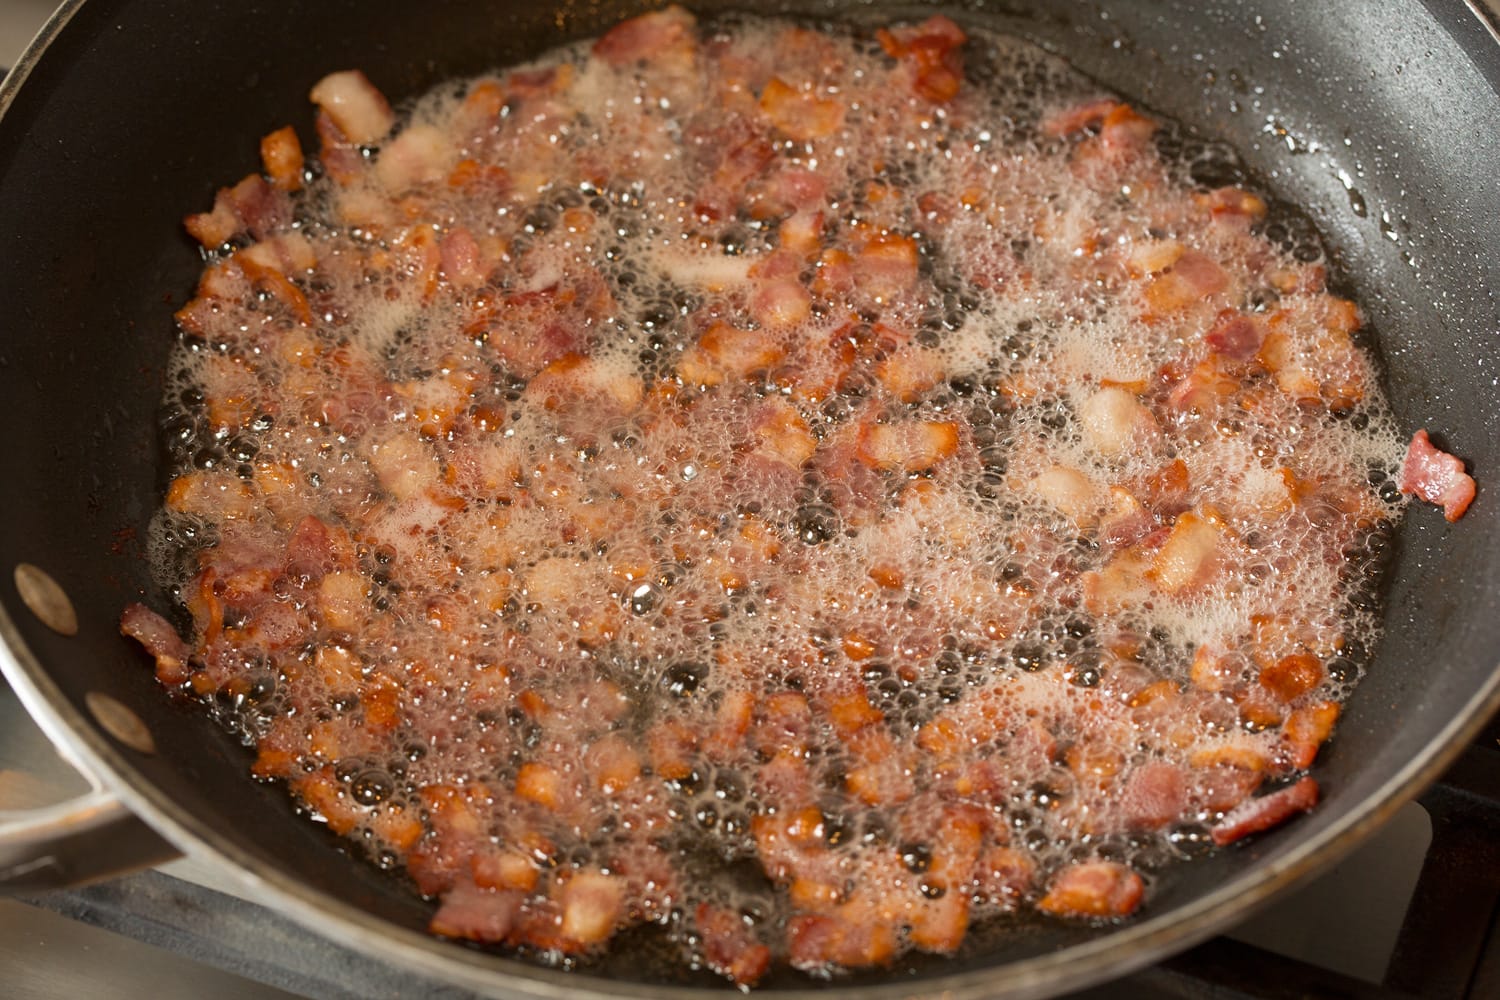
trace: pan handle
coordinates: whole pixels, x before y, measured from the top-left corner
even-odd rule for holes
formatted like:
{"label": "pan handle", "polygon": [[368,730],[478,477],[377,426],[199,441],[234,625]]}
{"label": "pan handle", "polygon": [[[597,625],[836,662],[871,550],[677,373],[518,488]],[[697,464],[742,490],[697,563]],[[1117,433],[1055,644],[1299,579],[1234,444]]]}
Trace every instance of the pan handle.
{"label": "pan handle", "polygon": [[0,894],[16,894],[77,886],[164,863],[182,854],[108,791],[97,787],[77,798],[54,805],[26,811],[0,811]]}

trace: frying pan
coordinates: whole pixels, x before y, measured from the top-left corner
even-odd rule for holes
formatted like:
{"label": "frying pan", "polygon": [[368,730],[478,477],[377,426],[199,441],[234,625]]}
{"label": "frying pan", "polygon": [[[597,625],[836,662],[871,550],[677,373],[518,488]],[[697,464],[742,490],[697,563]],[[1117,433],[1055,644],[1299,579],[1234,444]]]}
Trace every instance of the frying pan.
{"label": "frying pan", "polygon": [[[0,666],[47,734],[100,784],[73,808],[10,821],[0,847],[0,880],[12,889],[93,878],[181,850],[214,861],[270,905],[342,943],[484,993],[512,996],[691,996],[725,989],[652,963],[650,940],[625,940],[601,966],[566,974],[426,937],[429,907],[401,882],[348,855],[324,830],[296,816],[284,790],[247,779],[248,754],[199,711],[164,698],[142,653],[117,635],[118,613],[131,600],[163,601],[147,575],[142,539],[163,485],[155,425],[174,310],[191,291],[200,264],[178,223],[254,164],[257,137],[288,122],[307,130],[309,85],[330,70],[360,66],[394,99],[596,32],[641,8],[623,0],[582,0],[557,6],[478,0],[412,3],[268,0],[181,4],[164,0],[68,2],[0,91],[0,406],[7,445],[0,449]],[[1448,526],[1433,509],[1413,509],[1393,546],[1387,630],[1316,772],[1326,797],[1315,812],[1263,837],[1155,877],[1145,915],[1124,926],[1099,929],[1039,922],[974,934],[955,958],[914,957],[846,979],[863,997],[1040,995],[1126,972],[1209,935],[1349,849],[1442,770],[1500,700],[1500,508],[1483,486],[1500,468],[1500,255],[1496,251],[1500,188],[1492,174],[1500,117],[1500,48],[1486,20],[1459,0],[1401,4],[1125,2],[971,0],[964,16],[1034,39],[1129,98],[1238,149],[1257,184],[1306,208],[1365,312],[1400,425],[1427,428],[1475,469],[1482,493],[1464,521]],[[703,0],[694,7],[921,17],[929,7],[808,1]],[[789,972],[762,988],[794,995],[817,985]],[[42,585],[48,579],[65,594],[77,627]]]}

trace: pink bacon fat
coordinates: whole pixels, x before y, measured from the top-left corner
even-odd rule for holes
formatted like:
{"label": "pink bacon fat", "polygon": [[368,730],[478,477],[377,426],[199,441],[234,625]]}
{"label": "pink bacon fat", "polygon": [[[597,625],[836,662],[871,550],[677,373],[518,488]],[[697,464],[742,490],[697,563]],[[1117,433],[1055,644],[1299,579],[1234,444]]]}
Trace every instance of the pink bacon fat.
{"label": "pink bacon fat", "polygon": [[1430,441],[1426,429],[1418,429],[1412,438],[1401,471],[1400,490],[1442,507],[1445,519],[1454,523],[1464,514],[1475,496],[1475,481],[1466,473],[1463,461],[1435,447]]}

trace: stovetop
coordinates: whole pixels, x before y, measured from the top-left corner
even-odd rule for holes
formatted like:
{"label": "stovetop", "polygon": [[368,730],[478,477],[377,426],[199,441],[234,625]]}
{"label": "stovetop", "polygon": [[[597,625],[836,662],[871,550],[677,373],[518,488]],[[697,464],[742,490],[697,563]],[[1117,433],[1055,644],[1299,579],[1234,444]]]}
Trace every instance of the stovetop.
{"label": "stovetop", "polygon": [[[1149,1000],[1204,997],[1231,1000],[1332,997],[1384,1000],[1415,997],[1448,1000],[1500,997],[1500,723],[1497,718],[1441,781],[1346,860],[1225,935],[1123,980],[1075,994],[1073,1000]],[[55,1000],[85,996],[261,1000],[427,996],[458,999],[467,995],[333,945],[246,898],[205,865],[190,859],[88,888],[25,900],[0,900],[0,968],[5,994],[18,1000]],[[88,785],[57,757],[8,688],[0,687],[0,811],[61,801]],[[0,0],[0,66],[11,66],[52,8],[51,0]]]}

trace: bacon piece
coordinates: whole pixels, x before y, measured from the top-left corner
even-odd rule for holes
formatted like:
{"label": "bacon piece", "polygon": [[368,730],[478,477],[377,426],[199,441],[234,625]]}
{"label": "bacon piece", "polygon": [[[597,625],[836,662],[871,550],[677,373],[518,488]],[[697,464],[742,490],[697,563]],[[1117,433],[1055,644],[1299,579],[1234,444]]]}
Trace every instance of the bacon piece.
{"label": "bacon piece", "polygon": [[509,937],[524,896],[518,891],[497,891],[479,887],[470,881],[463,881],[442,897],[441,905],[431,918],[428,927],[429,931],[439,935],[491,943],[504,941]]}
{"label": "bacon piece", "polygon": [[1159,426],[1154,416],[1131,392],[1116,386],[1106,386],[1084,400],[1079,409],[1079,418],[1087,445],[1101,454],[1110,457],[1122,455],[1134,451],[1139,443],[1152,441],[1159,436]]}
{"label": "bacon piece", "polygon": [[909,291],[917,281],[919,274],[919,251],[913,237],[885,234],[865,244],[851,262],[856,286],[860,293],[878,302],[889,302]]}
{"label": "bacon piece", "polygon": [[1129,105],[1110,98],[1103,98],[1081,104],[1045,119],[1041,127],[1044,133],[1057,137],[1075,135],[1091,129],[1098,129],[1100,145],[1107,154],[1117,157],[1142,150],[1154,133],[1157,126],[1154,121],[1139,114]]}
{"label": "bacon piece", "polygon": [[[695,137],[697,146],[702,150],[700,162],[710,181],[699,191],[694,203],[694,212],[711,219],[726,218],[735,211],[748,184],[763,173],[776,160],[776,150],[768,139],[744,119],[737,119],[713,129],[699,129]],[[765,210],[771,206],[761,205],[760,209]]]}
{"label": "bacon piece", "polygon": [[1284,703],[1289,703],[1321,684],[1325,675],[1324,667],[1317,657],[1305,652],[1282,657],[1273,664],[1263,667],[1259,676],[1259,683]]}
{"label": "bacon piece", "polygon": [[1259,351],[1265,332],[1253,317],[1231,310],[1225,310],[1219,314],[1214,324],[1204,336],[1205,342],[1217,353],[1238,361],[1248,361]]}
{"label": "bacon piece", "polygon": [[488,271],[488,265],[477,242],[467,228],[458,226],[446,233],[439,242],[440,272],[447,281],[461,288],[472,289],[483,283]]}
{"label": "bacon piece", "polygon": [[726,376],[743,380],[757,372],[763,372],[780,362],[786,355],[785,347],[767,329],[743,330],[717,319],[701,336],[697,344],[687,350],[679,364],[679,372],[687,384],[704,386],[721,384]]}
{"label": "bacon piece", "polygon": [[1283,740],[1286,747],[1290,766],[1294,769],[1304,769],[1311,766],[1321,745],[1330,736],[1341,711],[1339,703],[1331,701],[1320,701],[1291,711],[1284,725]]}
{"label": "bacon piece", "polygon": [[919,25],[880,31],[876,35],[887,54],[904,62],[912,75],[913,90],[920,96],[934,103],[942,103],[955,97],[963,84],[963,69],[960,48],[967,40],[966,34],[956,23],[942,15],[935,15]]}
{"label": "bacon piece", "polygon": [[452,138],[434,126],[416,124],[406,128],[382,149],[375,168],[376,177],[389,193],[399,195],[414,187],[438,183],[448,178],[451,170]]}
{"label": "bacon piece", "polygon": [[165,684],[176,685],[185,681],[190,671],[188,663],[191,650],[177,632],[163,617],[141,604],[132,602],[123,612],[120,623],[120,633],[138,641],[155,660],[157,678]]}
{"label": "bacon piece", "polygon": [[861,461],[874,468],[885,470],[899,469],[905,472],[914,472],[929,469],[955,452],[958,444],[958,429],[955,423],[934,421],[907,421],[893,424],[872,424],[863,429],[860,437],[858,455]]}
{"label": "bacon piece", "polygon": [[292,210],[286,192],[277,189],[258,174],[250,174],[231,188],[221,189],[216,195],[214,207],[210,212],[191,215],[184,220],[185,229],[207,249],[217,249],[230,240],[247,232],[257,240],[265,239],[292,222]]}
{"label": "bacon piece", "polygon": [[1450,522],[1457,521],[1465,512],[1475,496],[1476,483],[1465,471],[1463,461],[1435,447],[1431,442],[1425,429],[1418,429],[1412,438],[1401,471],[1400,490],[1442,507],[1445,519]]}
{"label": "bacon piece", "polygon": [[1217,262],[1205,254],[1191,250],[1184,253],[1171,268],[1157,275],[1145,286],[1144,297],[1148,308],[1147,321],[1155,320],[1180,311],[1196,303],[1205,301],[1226,288],[1228,284],[1227,274]]}
{"label": "bacon piece", "polygon": [[1199,204],[1209,209],[1215,222],[1227,222],[1246,227],[1264,218],[1267,212],[1267,206],[1263,199],[1254,194],[1233,186],[1227,186],[1216,189],[1206,195],[1194,196]]}
{"label": "bacon piece", "polygon": [[607,405],[617,413],[629,413],[639,406],[644,395],[644,386],[635,373],[593,358],[574,353],[566,355],[551,362],[533,378],[527,389],[527,396],[548,409],[557,409],[575,406],[580,398]]}
{"label": "bacon piece", "polygon": [[793,966],[804,971],[826,971],[829,966],[857,967],[881,964],[889,960],[895,950],[895,929],[889,923],[871,919],[868,905],[846,904],[833,915],[800,914],[790,919],[787,925],[788,957]]}
{"label": "bacon piece", "polygon": [[582,872],[570,879],[560,891],[560,902],[562,906],[561,933],[568,940],[584,946],[600,943],[611,935],[624,910],[626,884],[623,878],[599,872]]}
{"label": "bacon piece", "polygon": [[643,60],[658,60],[666,55],[692,49],[692,35],[696,22],[692,14],[678,6],[674,5],[658,11],[643,14],[617,24],[595,42],[592,51],[614,67],[621,67]]}
{"label": "bacon piece", "polygon": [[759,104],[762,111],[773,126],[791,139],[802,142],[823,138],[832,134],[843,124],[844,106],[834,99],[818,97],[815,92],[794,87],[778,77],[773,77],[763,89]]}
{"label": "bacon piece", "polygon": [[371,145],[379,142],[388,134],[395,122],[395,116],[387,99],[360,70],[337,72],[324,77],[310,90],[309,97],[329,118],[348,141],[360,145]]}
{"label": "bacon piece", "polygon": [[1112,862],[1097,861],[1074,864],[1059,871],[1047,893],[1036,905],[1043,911],[1057,916],[1107,919],[1129,916],[1140,904],[1144,895],[1144,883],[1138,874],[1124,865]]}
{"label": "bacon piece", "polygon": [[761,280],[752,297],[751,310],[757,321],[769,330],[786,330],[796,326],[809,318],[812,304],[811,297],[801,283],[794,278],[775,277]]}
{"label": "bacon piece", "polygon": [[303,182],[304,154],[296,132],[290,125],[267,134],[261,139],[260,149],[264,171],[273,186],[280,190],[289,192],[300,189]]}
{"label": "bacon piece", "polygon": [[769,948],[757,940],[739,916],[729,909],[702,902],[695,912],[694,924],[700,937],[704,961],[710,968],[741,986],[750,986],[757,982],[769,968],[772,956]]}
{"label": "bacon piece", "polygon": [[1182,256],[1186,248],[1179,240],[1149,240],[1134,245],[1125,261],[1127,270],[1131,277],[1138,278],[1158,273],[1172,266]]}
{"label": "bacon piece", "polygon": [[1146,575],[1161,590],[1168,593],[1177,593],[1203,584],[1211,577],[1220,556],[1225,531],[1217,522],[1190,511],[1181,515],[1174,524],[1170,533],[1154,557]]}
{"label": "bacon piece", "polygon": [[1187,788],[1183,769],[1173,764],[1161,763],[1148,763],[1135,769],[1126,780],[1119,799],[1127,826],[1136,829],[1157,829],[1174,821],[1183,813],[1187,804]]}
{"label": "bacon piece", "polygon": [[1304,777],[1294,784],[1270,794],[1243,802],[1224,816],[1211,830],[1211,837],[1216,845],[1225,846],[1249,835],[1270,829],[1284,822],[1293,816],[1311,809],[1319,801],[1319,789],[1316,779]]}
{"label": "bacon piece", "polygon": [[1086,530],[1095,524],[1101,504],[1100,493],[1096,484],[1084,473],[1069,466],[1053,465],[1028,481],[1031,492],[1069,519],[1080,529]]}

